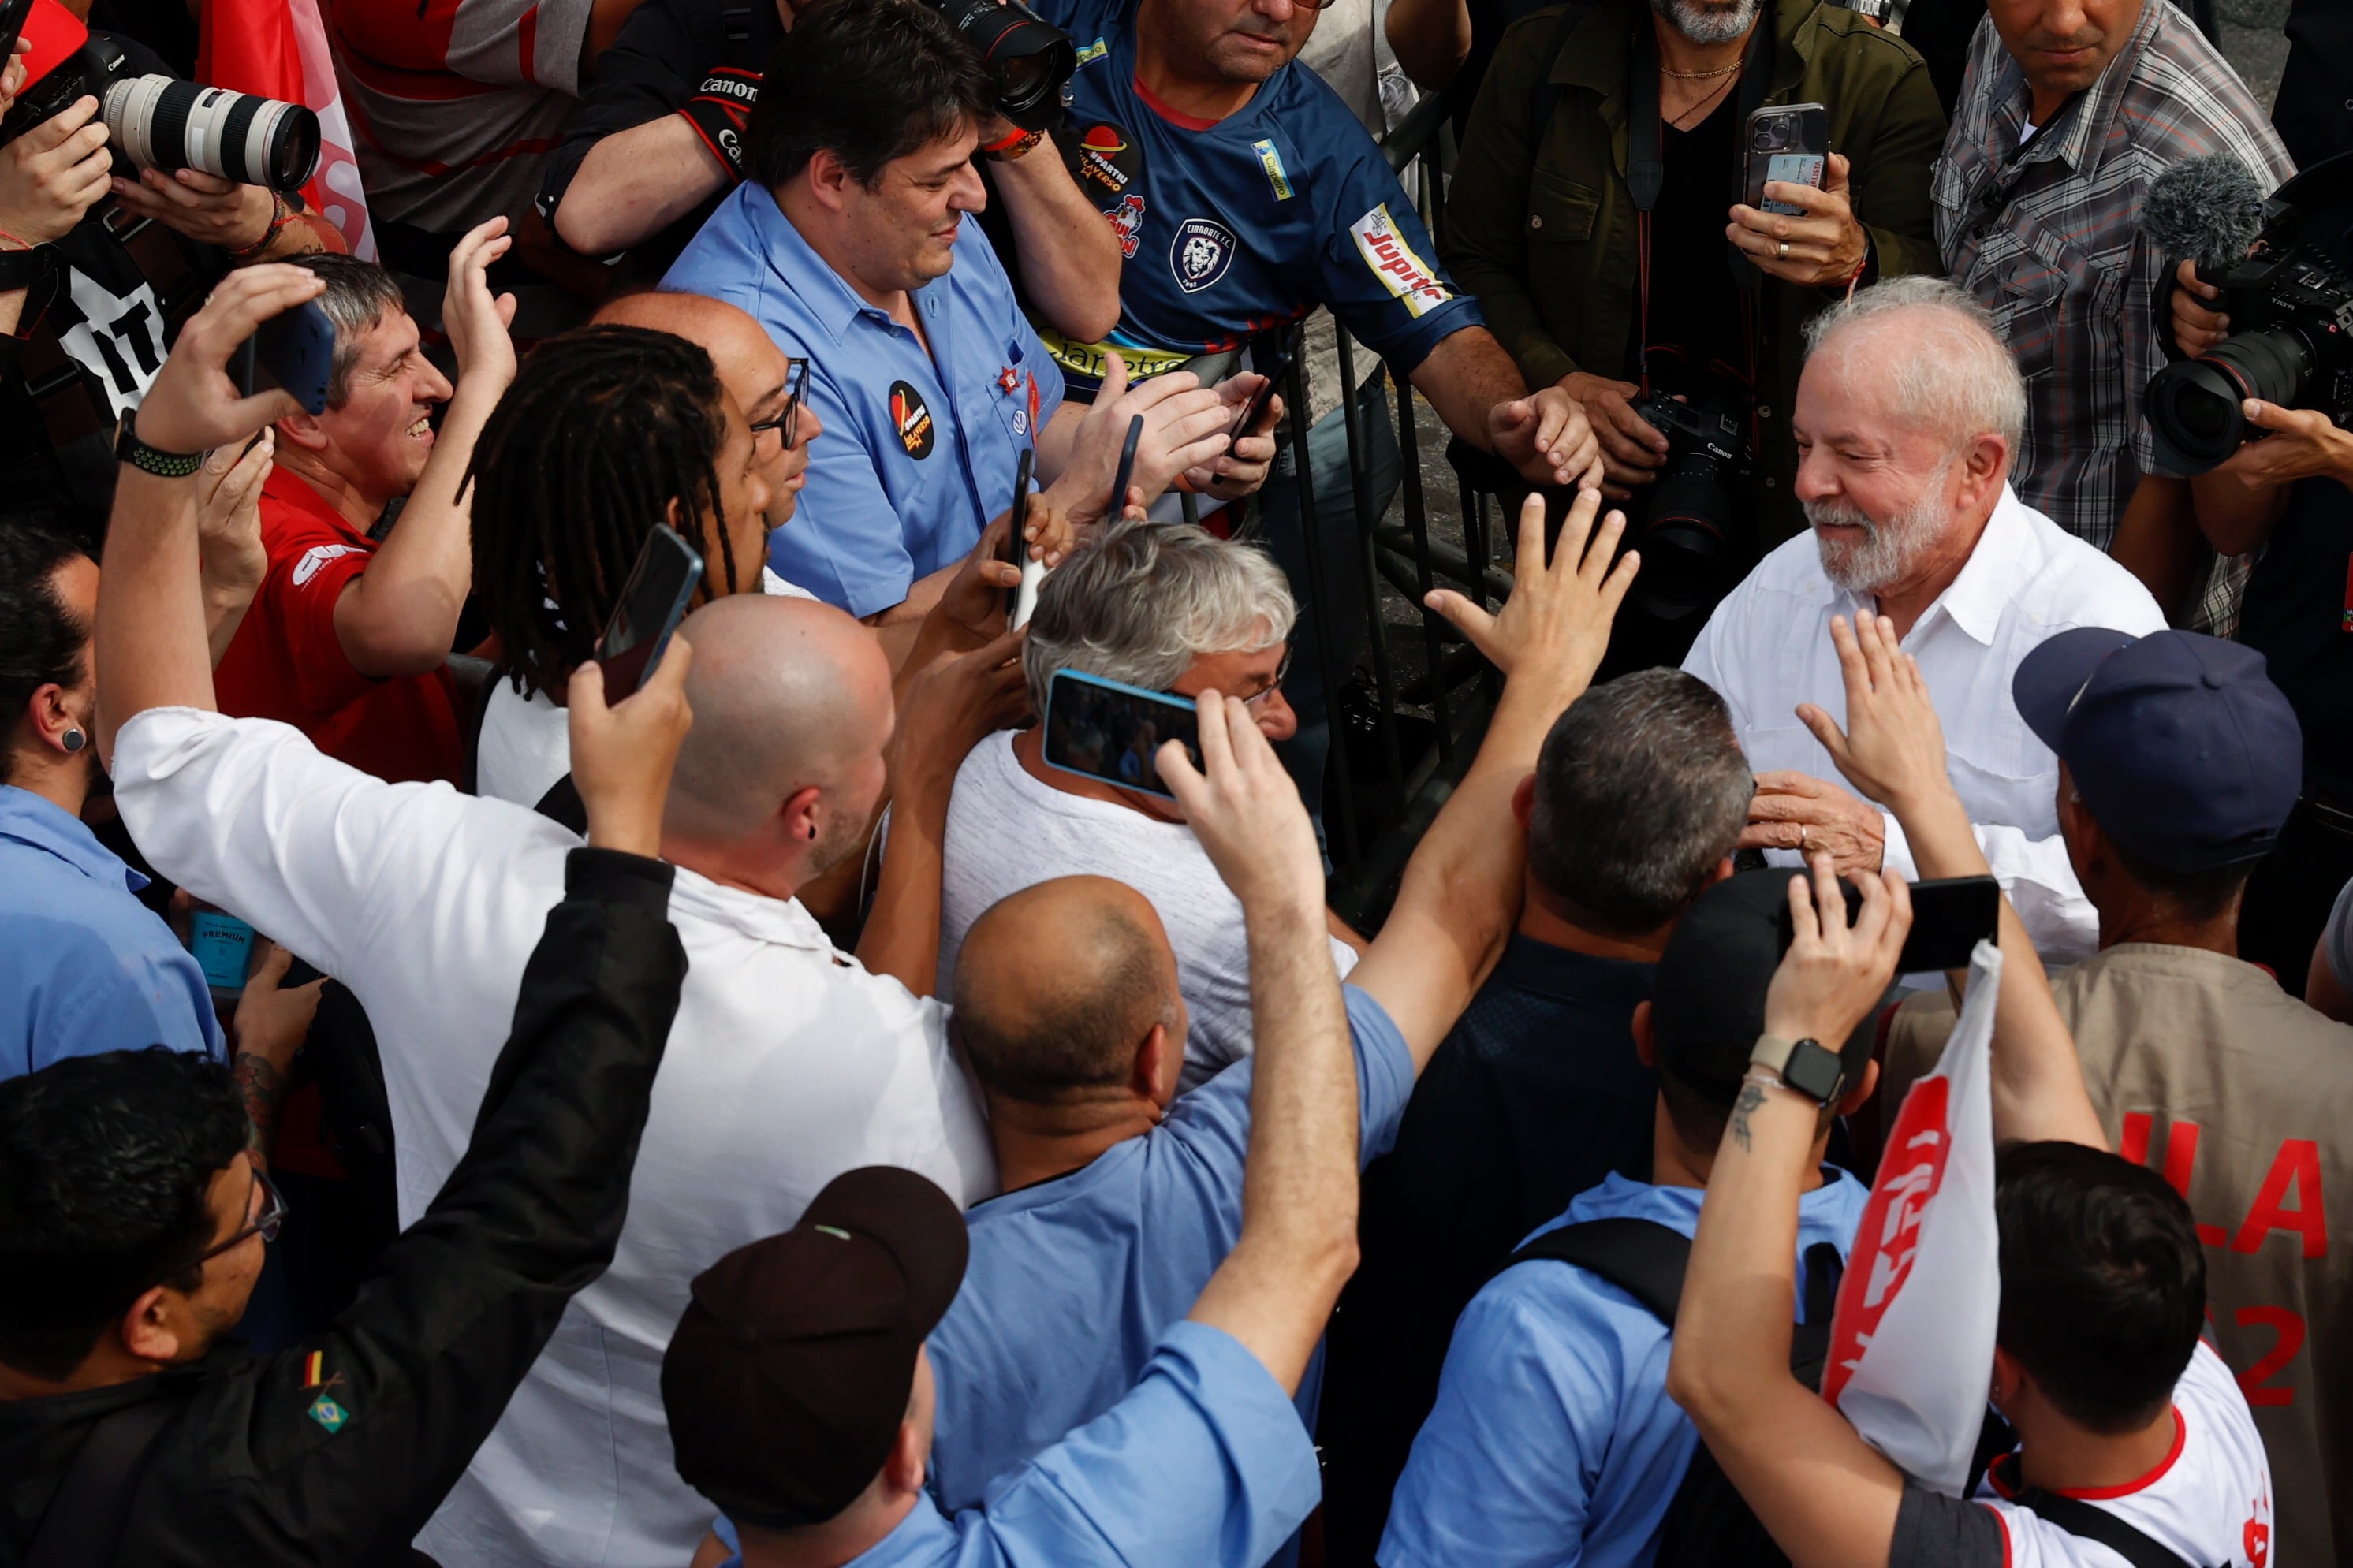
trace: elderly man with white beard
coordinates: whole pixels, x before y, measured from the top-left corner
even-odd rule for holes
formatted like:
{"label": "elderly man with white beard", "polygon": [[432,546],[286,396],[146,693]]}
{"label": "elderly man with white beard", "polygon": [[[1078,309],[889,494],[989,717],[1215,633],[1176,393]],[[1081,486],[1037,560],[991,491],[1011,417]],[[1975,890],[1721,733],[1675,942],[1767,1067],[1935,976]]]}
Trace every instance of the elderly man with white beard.
{"label": "elderly man with white beard", "polygon": [[1982,308],[1947,281],[1913,276],[1875,284],[1815,320],[1791,422],[1799,459],[1796,485],[1811,531],[1778,548],[1715,609],[1683,666],[1724,695],[1758,784],[1742,845],[1793,865],[1804,851],[1830,851],[1841,873],[1912,864],[1894,819],[1843,788],[1816,733],[1828,721],[1845,723],[1842,678],[1829,631],[1831,620],[1868,608],[1888,616],[1927,681],[1945,730],[1950,774],[1989,862],[2047,962],[2073,962],[2094,950],[2097,921],[2073,872],[2057,826],[2058,761],[2020,719],[2010,698],[2012,673],[2033,646],[2071,627],[2099,626],[2143,636],[2167,624],[2149,593],[2124,568],[2020,501],[2006,482],[2021,438],[2027,395],[2018,368]]}

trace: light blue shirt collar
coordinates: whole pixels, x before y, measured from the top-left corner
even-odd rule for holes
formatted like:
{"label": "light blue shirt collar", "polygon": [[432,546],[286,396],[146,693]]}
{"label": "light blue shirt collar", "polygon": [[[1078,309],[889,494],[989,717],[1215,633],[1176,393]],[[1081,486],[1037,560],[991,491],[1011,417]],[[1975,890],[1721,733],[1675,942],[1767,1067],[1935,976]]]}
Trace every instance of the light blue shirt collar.
{"label": "light blue shirt collar", "polygon": [[47,799],[17,786],[0,784],[0,839],[16,842],[56,857],[94,880],[111,885],[118,880],[134,895],[148,886],[150,880],[105,847],[85,824]]}

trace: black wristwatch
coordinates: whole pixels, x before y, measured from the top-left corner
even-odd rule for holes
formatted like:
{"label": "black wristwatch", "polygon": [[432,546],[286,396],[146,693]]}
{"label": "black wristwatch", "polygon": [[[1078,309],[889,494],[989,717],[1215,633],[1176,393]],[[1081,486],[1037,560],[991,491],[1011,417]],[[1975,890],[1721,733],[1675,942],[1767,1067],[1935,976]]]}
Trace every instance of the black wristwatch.
{"label": "black wristwatch", "polygon": [[118,460],[156,477],[177,479],[192,476],[202,464],[204,453],[182,454],[164,451],[144,443],[135,433],[135,410],[121,419],[115,450]]}
{"label": "black wristwatch", "polygon": [[0,293],[30,288],[47,269],[49,263],[49,247],[36,246],[29,248],[0,250]]}
{"label": "black wristwatch", "polygon": [[1788,1087],[1826,1107],[1835,1102],[1843,1086],[1844,1067],[1839,1055],[1810,1037],[1792,1042],[1767,1033],[1760,1037],[1750,1057],[1751,1064],[1770,1069]]}

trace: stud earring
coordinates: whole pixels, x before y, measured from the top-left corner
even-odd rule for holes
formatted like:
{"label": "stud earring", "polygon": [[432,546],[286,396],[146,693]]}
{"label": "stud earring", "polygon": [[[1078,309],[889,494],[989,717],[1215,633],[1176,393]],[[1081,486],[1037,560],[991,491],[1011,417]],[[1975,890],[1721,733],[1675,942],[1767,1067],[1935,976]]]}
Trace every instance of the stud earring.
{"label": "stud earring", "polygon": [[79,729],[72,729],[66,731],[61,738],[61,745],[68,753],[78,753],[87,745],[87,737],[84,731]]}

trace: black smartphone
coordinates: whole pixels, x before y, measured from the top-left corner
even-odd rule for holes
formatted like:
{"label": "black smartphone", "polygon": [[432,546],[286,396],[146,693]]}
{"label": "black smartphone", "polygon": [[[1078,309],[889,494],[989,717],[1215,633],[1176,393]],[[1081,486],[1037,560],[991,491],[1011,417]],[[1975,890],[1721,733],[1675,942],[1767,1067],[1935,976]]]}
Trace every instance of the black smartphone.
{"label": "black smartphone", "polygon": [[1145,424],[1144,416],[1133,416],[1125,437],[1112,487],[1110,509],[1106,515],[1107,521],[1115,522],[1124,514],[1125,501]]}
{"label": "black smartphone", "polygon": [[1286,338],[1270,362],[1258,368],[1267,378],[1264,385],[1255,394],[1232,425],[1229,434],[1228,455],[1231,454],[1235,443],[1254,426],[1285,379],[1295,354],[1295,339]]}
{"label": "black smartphone", "polygon": [[1155,754],[1162,743],[1179,740],[1196,768],[1202,766],[1197,708],[1192,699],[1150,690],[1065,668],[1052,676],[1044,723],[1043,755],[1048,765],[1118,786],[1174,800],[1157,773]]}
{"label": "black smartphone", "polygon": [[317,300],[308,300],[262,322],[252,338],[256,359],[276,384],[291,394],[306,412],[316,415],[325,410],[335,341],[334,324]]}
{"label": "black smartphone", "polygon": [[[1910,888],[1914,921],[1898,962],[1897,974],[1968,968],[1978,942],[1998,939],[2000,890],[1998,880],[1990,875],[1916,881]],[[1850,925],[1861,908],[1861,894],[1852,882],[1841,879]],[[1786,951],[1795,936],[1791,917],[1786,903],[1778,911],[1781,947]]]}
{"label": "black smartphone", "polygon": [[1018,568],[1027,557],[1025,542],[1022,537],[1029,500],[1035,452],[1034,447],[1024,447],[1017,463],[1016,492],[1010,511],[1008,532],[1001,549],[1000,559],[1006,563]]}
{"label": "black smartphone", "polygon": [[[0,0],[0,68],[5,68],[22,32],[25,22],[32,7],[33,0]],[[26,85],[31,85],[29,76]]]}
{"label": "black smartphone", "polygon": [[1762,191],[1767,183],[1775,181],[1821,187],[1825,184],[1829,149],[1827,109],[1820,103],[1802,103],[1758,108],[1748,118],[1746,129],[1746,205],[1768,213],[1801,216],[1803,209],[1786,203],[1766,201]]}
{"label": "black smartphone", "polygon": [[603,670],[605,700],[609,707],[631,696],[655,670],[705,571],[702,557],[674,530],[658,524],[642,547],[614,611],[596,645],[595,657]]}

